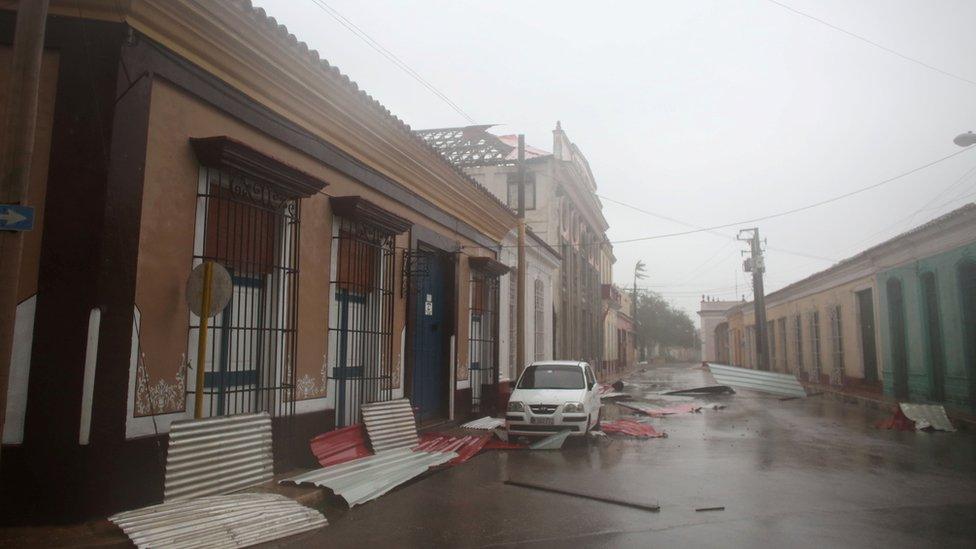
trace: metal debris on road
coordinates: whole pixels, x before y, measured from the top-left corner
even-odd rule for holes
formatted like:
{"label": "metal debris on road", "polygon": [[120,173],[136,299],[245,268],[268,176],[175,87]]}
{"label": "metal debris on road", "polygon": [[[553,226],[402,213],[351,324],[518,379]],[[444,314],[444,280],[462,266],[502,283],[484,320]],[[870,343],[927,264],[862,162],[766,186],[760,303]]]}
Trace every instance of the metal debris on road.
{"label": "metal debris on road", "polygon": [[605,421],[601,422],[601,428],[603,432],[624,434],[640,438],[662,438],[667,436],[666,433],[656,431],[652,425],[641,423],[637,421],[624,419],[613,421]]}
{"label": "metal debris on road", "polygon": [[721,511],[722,511],[726,510],[724,506],[716,506],[718,507],[714,507],[696,508],[695,511],[698,512]]}
{"label": "metal debris on road", "polygon": [[806,397],[806,391],[794,375],[748,369],[712,363],[708,363],[708,367],[712,375],[719,384],[748,389],[789,397]]}
{"label": "metal debris on road", "polygon": [[567,429],[541,439],[529,445],[529,448],[533,450],[557,450],[561,449],[565,441],[571,433],[571,431]]}
{"label": "metal debris on road", "polygon": [[878,429],[892,429],[905,431],[918,430],[937,430],[951,432],[956,430],[949,419],[942,405],[900,403],[896,409],[892,417],[883,420],[876,425]]}
{"label": "metal debris on road", "polygon": [[418,444],[418,436],[414,414],[408,398],[389,401],[365,404],[361,405],[361,412],[370,444],[374,453],[378,453],[399,448],[410,448]]}
{"label": "metal debris on road", "polygon": [[537,490],[599,501],[607,503],[641,509],[648,511],[655,512],[660,511],[660,505],[628,501],[610,497],[600,496],[543,485],[521,481],[505,480],[504,484]]}
{"label": "metal debris on road", "polygon": [[662,416],[697,412],[701,409],[701,405],[687,404],[678,404],[666,407],[662,407],[638,402],[629,401],[627,402],[616,402],[617,405],[640,412],[651,417],[662,417]]}
{"label": "metal debris on road", "polygon": [[491,430],[505,426],[505,419],[487,417],[480,418],[461,425],[461,428],[485,430]]}
{"label": "metal debris on road", "polygon": [[271,417],[267,412],[262,413],[177,421],[172,423],[169,436],[164,485],[164,501],[228,493],[273,479],[272,434]]}
{"label": "metal debris on road", "polygon": [[712,395],[733,394],[736,392],[732,388],[726,385],[716,385],[712,386],[708,386],[670,391],[662,394],[666,395]]}
{"label": "metal debris on road", "polygon": [[190,500],[169,502],[111,515],[108,520],[119,526],[137,548],[161,547],[176,548],[228,548],[245,547],[275,540],[324,527],[329,523],[322,514],[281,495],[247,493],[203,497]]}
{"label": "metal debris on road", "polygon": [[456,465],[467,461],[483,449],[492,435],[488,433],[481,435],[451,435],[439,433],[426,433],[421,435],[419,446],[415,447],[415,451],[436,452],[455,452],[458,456],[450,461],[449,465]]}
{"label": "metal debris on road", "polygon": [[350,507],[370,501],[387,493],[397,486],[406,482],[424,473],[431,467],[444,464],[459,456],[454,452],[435,452],[413,451],[409,448],[398,448],[330,467],[315,470],[280,481],[280,483],[307,484],[328,488],[345,500]]}
{"label": "metal debris on road", "polygon": [[310,449],[322,467],[327,467],[367,456],[372,454],[368,448],[362,424],[356,424],[351,426],[337,429],[317,436],[310,441]]}

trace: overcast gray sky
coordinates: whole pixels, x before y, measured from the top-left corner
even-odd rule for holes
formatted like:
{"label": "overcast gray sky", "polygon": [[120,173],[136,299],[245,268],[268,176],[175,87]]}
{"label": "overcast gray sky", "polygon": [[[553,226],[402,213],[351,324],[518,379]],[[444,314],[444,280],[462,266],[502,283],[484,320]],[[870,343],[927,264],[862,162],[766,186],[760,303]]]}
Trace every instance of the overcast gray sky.
{"label": "overcast gray sky", "polygon": [[[400,0],[325,0],[416,71],[480,123],[497,123],[496,133],[525,133],[528,144],[551,150],[551,131],[558,119],[589,160],[602,195],[695,225],[719,225],[787,210],[878,182],[958,151],[951,138],[976,126],[976,85],[946,76],[881,50],[765,0],[641,2]],[[774,290],[976,198],[976,153],[975,149],[882,187],[827,205],[758,224],[767,242],[767,291]],[[976,1],[834,0],[781,0],[788,5],[950,73],[976,82]],[[333,19],[312,0],[254,0],[415,129],[466,125],[463,117]],[[650,277],[645,283],[693,315],[701,293],[728,299],[750,292],[732,229],[723,229],[724,237],[708,233],[616,245],[615,281],[628,285],[635,261],[646,260]],[[676,232],[688,228],[604,201],[611,241]]]}

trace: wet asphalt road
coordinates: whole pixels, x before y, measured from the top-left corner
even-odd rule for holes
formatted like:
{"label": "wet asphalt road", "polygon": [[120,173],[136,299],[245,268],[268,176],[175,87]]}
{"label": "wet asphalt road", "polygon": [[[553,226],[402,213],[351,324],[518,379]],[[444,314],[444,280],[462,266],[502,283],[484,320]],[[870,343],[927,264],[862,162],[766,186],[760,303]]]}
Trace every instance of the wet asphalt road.
{"label": "wet asphalt road", "polygon": [[[668,439],[637,440],[613,437],[589,441],[576,440],[557,452],[487,452],[460,466],[442,471],[340,515],[329,513],[330,525],[318,532],[288,540],[283,546],[372,547],[466,547],[470,546],[599,547],[976,547],[976,436],[972,433],[925,433],[878,431],[872,426],[884,414],[821,397],[785,401],[745,390],[733,395],[698,398],[657,396],[670,389],[714,384],[708,372],[692,365],[667,365],[633,375],[625,390],[655,403],[684,402],[727,405],[723,409],[650,420]],[[502,484],[505,478],[570,487],[588,492],[661,505],[656,513]],[[627,410],[605,403],[605,417],[630,416]],[[725,506],[725,511],[695,512],[695,508]]]}

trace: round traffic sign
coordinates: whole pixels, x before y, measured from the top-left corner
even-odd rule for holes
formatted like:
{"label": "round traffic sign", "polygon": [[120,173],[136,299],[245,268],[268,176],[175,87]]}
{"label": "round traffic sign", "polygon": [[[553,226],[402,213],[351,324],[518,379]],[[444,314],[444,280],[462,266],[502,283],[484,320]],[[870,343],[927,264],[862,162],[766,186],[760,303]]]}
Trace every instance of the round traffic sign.
{"label": "round traffic sign", "polygon": [[233,291],[233,284],[229,273],[220,263],[210,261],[202,263],[194,268],[187,280],[186,289],[186,296],[187,304],[194,315],[201,316],[202,309],[205,267],[208,262],[211,266],[211,279],[210,306],[206,317],[211,317],[225,308],[231,299]]}

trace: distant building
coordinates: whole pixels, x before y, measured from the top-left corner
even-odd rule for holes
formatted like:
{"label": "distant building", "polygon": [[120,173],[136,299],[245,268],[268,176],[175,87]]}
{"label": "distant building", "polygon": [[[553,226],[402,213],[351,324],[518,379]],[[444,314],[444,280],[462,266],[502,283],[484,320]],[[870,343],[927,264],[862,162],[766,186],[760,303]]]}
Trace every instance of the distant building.
{"label": "distant building", "polygon": [[[769,347],[772,371],[796,373],[805,382],[830,387],[842,387],[889,395],[901,400],[943,403],[973,412],[976,406],[976,204],[968,204],[766,296]],[[738,303],[720,312],[725,303],[702,301],[704,359],[752,368],[757,366],[753,303]]]}
{"label": "distant building", "polygon": [[[555,249],[561,256],[557,279],[554,283],[554,358],[586,360],[599,368],[604,354],[604,325],[601,283],[605,278],[601,270],[606,269],[605,253],[611,249],[605,234],[608,226],[596,193],[596,183],[585,157],[557,123],[553,136],[553,152],[526,146],[525,213],[527,225],[548,245]],[[517,208],[517,139],[515,135],[497,136],[486,131],[492,126],[481,126],[421,130],[417,133],[452,162],[478,181],[513,209]]]}

